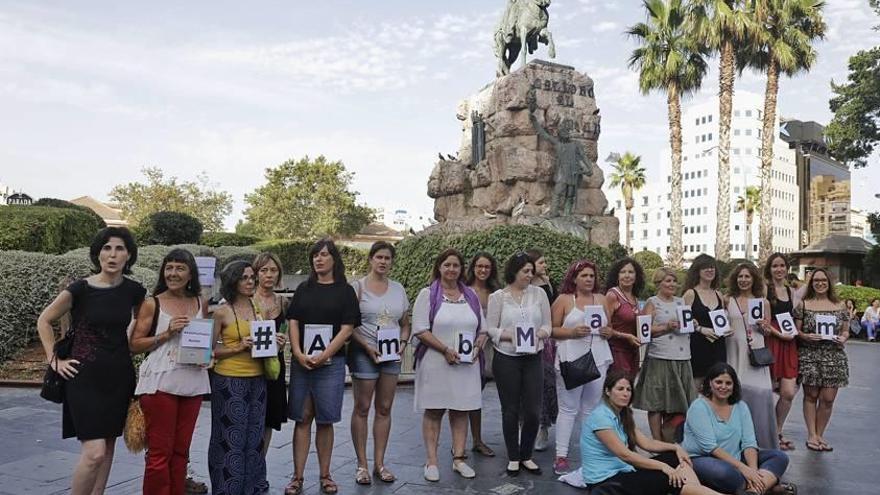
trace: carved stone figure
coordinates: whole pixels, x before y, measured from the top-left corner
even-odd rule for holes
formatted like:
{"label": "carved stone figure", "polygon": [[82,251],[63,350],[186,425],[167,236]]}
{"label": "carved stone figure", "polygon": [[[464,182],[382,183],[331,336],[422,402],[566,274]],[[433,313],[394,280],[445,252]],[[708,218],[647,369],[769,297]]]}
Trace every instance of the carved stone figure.
{"label": "carved stone figure", "polygon": [[485,130],[485,122],[482,115],[476,111],[472,111],[471,115],[472,125],[472,142],[471,151],[472,149],[471,165],[474,166],[485,158],[485,145],[486,141]]}
{"label": "carved stone figure", "polygon": [[530,122],[539,136],[554,145],[556,157],[554,178],[555,182],[550,210],[547,216],[552,217],[563,215],[571,215],[577,200],[577,194],[583,175],[592,176],[592,164],[580,143],[571,140],[571,134],[574,124],[570,119],[563,119],[560,123],[558,130],[558,137],[555,137],[539,124],[534,113],[537,103],[533,89],[528,96]]}
{"label": "carved stone figure", "polygon": [[548,29],[549,14],[547,10],[552,0],[509,0],[507,7],[496,29],[494,43],[494,51],[498,62],[497,73],[498,77],[509,74],[511,66],[517,59],[521,59],[524,67],[527,61],[527,55],[535,52],[539,42],[548,45],[548,54],[551,59],[555,58],[555,46],[552,35]]}

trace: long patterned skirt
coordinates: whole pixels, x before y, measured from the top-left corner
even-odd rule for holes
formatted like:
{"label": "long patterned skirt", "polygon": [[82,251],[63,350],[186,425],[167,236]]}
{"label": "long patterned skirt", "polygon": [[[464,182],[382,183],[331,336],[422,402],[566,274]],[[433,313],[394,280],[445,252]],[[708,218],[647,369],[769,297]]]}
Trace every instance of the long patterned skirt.
{"label": "long patterned skirt", "polygon": [[211,405],[212,413],[211,434],[208,453],[212,495],[256,495],[268,489],[265,460],[261,453],[266,411],[266,381],[264,377],[231,377],[211,373]]}

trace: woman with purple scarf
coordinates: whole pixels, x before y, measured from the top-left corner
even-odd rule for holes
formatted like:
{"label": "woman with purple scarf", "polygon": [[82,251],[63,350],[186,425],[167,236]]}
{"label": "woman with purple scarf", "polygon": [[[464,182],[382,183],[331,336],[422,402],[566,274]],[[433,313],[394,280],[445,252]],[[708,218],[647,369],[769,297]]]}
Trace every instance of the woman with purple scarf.
{"label": "woman with purple scarf", "polygon": [[464,259],[455,249],[446,249],[435,259],[432,283],[420,291],[413,307],[412,330],[419,343],[415,350],[416,368],[414,404],[416,411],[424,411],[422,428],[427,457],[424,472],[425,480],[436,482],[440,480],[437,451],[443,415],[448,409],[453,448],[453,470],[465,478],[475,478],[475,471],[464,462],[467,433],[468,411],[481,408],[481,363],[476,350],[486,343],[487,332],[482,322],[482,313],[478,295],[464,284]]}

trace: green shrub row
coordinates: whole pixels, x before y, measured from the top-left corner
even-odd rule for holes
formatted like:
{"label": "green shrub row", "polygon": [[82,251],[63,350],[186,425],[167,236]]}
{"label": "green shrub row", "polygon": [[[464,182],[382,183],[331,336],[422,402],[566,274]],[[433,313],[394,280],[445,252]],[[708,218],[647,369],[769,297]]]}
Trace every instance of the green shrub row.
{"label": "green shrub row", "polygon": [[64,200],[53,198],[42,198],[32,204],[32,206],[45,206],[49,207],[74,209],[89,214],[96,222],[96,224],[102,228],[106,227],[106,223],[104,222],[103,218],[90,208],[72,203]]}
{"label": "green shrub row", "polygon": [[0,250],[16,250],[51,253],[61,253],[90,244],[95,234],[105,226],[103,221],[95,215],[87,213],[77,208],[60,208],[28,205],[30,206],[0,206]]}
{"label": "green shrub row", "polygon": [[[268,251],[278,256],[283,266],[285,273],[292,274],[307,274],[311,268],[308,253],[314,242],[299,240],[270,240],[254,244],[251,248],[259,252]],[[368,269],[367,252],[363,250],[344,245],[336,244],[339,250],[349,276],[366,273]]]}
{"label": "green shrub row", "polygon": [[864,311],[873,299],[880,298],[880,289],[878,289],[867,287],[858,287],[846,285],[835,286],[836,293],[841,300],[852,299],[855,301],[856,310],[860,312]]}
{"label": "green shrub row", "polygon": [[202,234],[199,244],[212,247],[229,246],[234,246],[243,247],[252,245],[261,241],[260,237],[227,232],[207,232]]}
{"label": "green shrub row", "polygon": [[619,245],[614,245],[609,248],[588,244],[583,240],[572,235],[555,232],[541,227],[516,225],[512,226],[499,226],[488,230],[459,234],[434,233],[409,237],[398,243],[392,277],[404,285],[411,300],[417,295],[418,291],[429,283],[435,257],[446,248],[456,248],[466,257],[466,264],[474,254],[480,251],[488,252],[498,259],[500,277],[506,260],[516,252],[536,248],[544,252],[551,278],[556,285],[560,284],[568,267],[573,261],[586,258],[598,264],[600,280],[604,280],[605,271],[615,260],[625,256],[626,250]]}
{"label": "green shrub row", "polygon": [[196,218],[183,212],[161,211],[150,215],[137,225],[134,229],[135,236],[139,244],[150,245],[150,244],[169,245],[192,243],[198,243],[203,231],[202,223]]}

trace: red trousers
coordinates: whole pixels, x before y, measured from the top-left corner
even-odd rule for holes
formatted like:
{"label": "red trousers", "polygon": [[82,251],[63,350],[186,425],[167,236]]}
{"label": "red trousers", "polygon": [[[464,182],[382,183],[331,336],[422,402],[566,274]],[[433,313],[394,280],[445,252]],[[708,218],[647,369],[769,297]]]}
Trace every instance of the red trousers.
{"label": "red trousers", "polygon": [[184,397],[158,391],[154,394],[140,395],[140,404],[146,420],[147,453],[143,489],[143,493],[153,495],[185,495],[185,481],[191,441],[202,400],[202,396]]}

